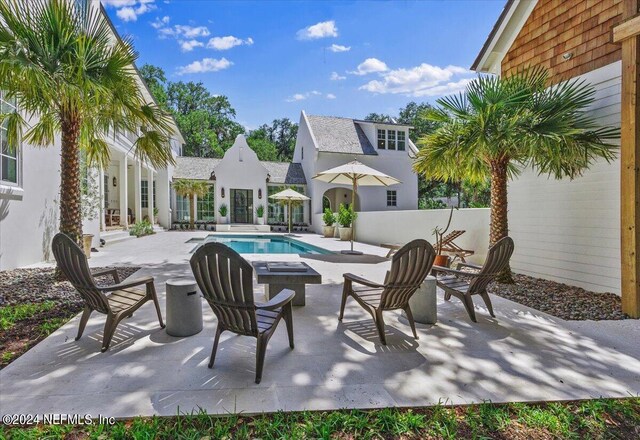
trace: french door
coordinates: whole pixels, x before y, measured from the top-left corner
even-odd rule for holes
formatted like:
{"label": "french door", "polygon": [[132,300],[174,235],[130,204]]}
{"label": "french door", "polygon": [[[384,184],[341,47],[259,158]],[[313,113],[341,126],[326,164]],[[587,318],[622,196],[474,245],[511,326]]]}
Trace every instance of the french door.
{"label": "french door", "polygon": [[230,211],[231,215],[231,223],[253,223],[253,191],[244,189],[230,189],[231,201],[231,207]]}

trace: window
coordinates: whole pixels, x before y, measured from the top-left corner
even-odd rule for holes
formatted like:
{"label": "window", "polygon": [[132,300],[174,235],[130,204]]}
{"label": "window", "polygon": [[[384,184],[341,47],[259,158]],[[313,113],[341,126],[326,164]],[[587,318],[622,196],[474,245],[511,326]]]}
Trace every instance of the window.
{"label": "window", "polygon": [[197,220],[204,221],[215,221],[215,185],[209,185],[209,190],[207,194],[203,197],[199,197],[197,201]]}
{"label": "window", "polygon": [[103,187],[104,195],[103,194],[104,202],[104,209],[109,209],[109,175],[105,174],[104,177]]}
{"label": "window", "polygon": [[395,150],[396,148],[396,131],[394,130],[388,130],[387,133],[387,148],[390,150]]}
{"label": "window", "polygon": [[397,192],[394,190],[388,190],[387,193],[387,206],[390,207],[396,207],[397,205]]}
{"label": "window", "polygon": [[[12,184],[18,184],[18,174],[19,148],[10,148],[8,143],[7,132],[8,121],[5,120],[0,127],[0,181]],[[9,113],[16,110],[15,104],[6,99],[2,92],[0,92],[0,113]]]}
{"label": "window", "polygon": [[268,211],[267,214],[267,223],[271,224],[280,223],[284,223],[284,206],[279,202],[273,200],[269,198],[272,195],[285,189],[285,187],[281,186],[269,185],[267,188]]}
{"label": "window", "polygon": [[144,208],[148,208],[148,181],[146,180],[142,180],[141,183],[141,207]]}
{"label": "window", "polygon": [[301,160],[304,160],[304,147],[301,147]]}
{"label": "window", "polygon": [[397,134],[397,149],[400,151],[405,151],[406,145],[406,132],[404,131],[398,131]]}
{"label": "window", "polygon": [[385,149],[386,147],[386,134],[385,130],[379,129],[377,131],[377,141],[378,149]]}
{"label": "window", "polygon": [[[297,202],[292,205],[292,223],[299,223],[299,224],[304,222],[304,204],[307,202]],[[302,186],[291,186],[291,190],[292,189],[302,194],[306,194],[305,188]]]}
{"label": "window", "polygon": [[177,221],[189,221],[189,215],[190,201],[189,199],[178,194],[176,194],[176,217]]}

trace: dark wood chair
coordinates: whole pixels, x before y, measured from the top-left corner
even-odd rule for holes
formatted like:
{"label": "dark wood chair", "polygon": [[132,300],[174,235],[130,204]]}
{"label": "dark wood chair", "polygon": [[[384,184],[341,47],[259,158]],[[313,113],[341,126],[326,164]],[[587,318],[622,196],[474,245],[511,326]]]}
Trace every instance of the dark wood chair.
{"label": "dark wood chair", "polygon": [[459,258],[463,263],[466,262],[466,257],[474,255],[475,251],[467,249],[462,248],[454,242],[458,238],[463,235],[467,231],[463,230],[455,230],[443,237],[441,247],[441,252],[450,254],[454,255],[454,259]]}
{"label": "dark wood chair", "polygon": [[[119,322],[126,317],[130,316],[147,301],[152,300],[155,305],[160,326],[165,327],[162,317],[153,279],[151,276],[120,282],[116,269],[90,272],[86,256],[81,248],[69,237],[61,232],[54,236],[52,243],[52,249],[59,268],[85,301],[84,310],[80,322],[76,340],[80,340],[88,320],[94,310],[107,315],[103,336],[102,353],[108,349],[114,333]],[[97,286],[93,277],[111,274],[113,277],[115,284],[107,286]]]}
{"label": "dark wood chair", "polygon": [[292,304],[295,292],[286,288],[265,304],[254,304],[253,283],[253,266],[233,250],[222,243],[206,243],[196,250],[190,261],[191,267],[198,285],[217,318],[218,322],[209,364],[209,368],[213,367],[220,335],[227,330],[240,335],[255,337],[257,341],[255,382],[260,384],[267,344],[281,319],[285,320],[291,350],[294,346]]}
{"label": "dark wood chair", "polygon": [[[514,241],[509,237],[504,237],[493,245],[489,250],[484,265],[480,266],[467,263],[459,263],[456,270],[438,266],[432,267],[437,279],[437,285],[443,289],[445,293],[444,299],[448,301],[453,296],[459,298],[463,303],[472,321],[477,323],[472,296],[479,295],[484,301],[491,316],[495,317],[489,295],[486,289],[489,283],[493,281],[507,266],[514,250]],[[463,267],[474,269],[476,272],[460,271]]]}
{"label": "dark wood chair", "polygon": [[[383,284],[376,283],[349,273],[344,274],[344,284],[339,318],[342,322],[347,298],[350,296],[372,315],[378,331],[381,342],[386,345],[384,329],[383,311],[403,309],[406,314],[415,338],[418,338],[412,313],[408,301],[420,286],[432,268],[435,257],[435,250],[426,240],[417,239],[410,242],[397,251],[392,258],[391,268],[387,273]],[[354,284],[363,286],[367,288],[354,289]]]}

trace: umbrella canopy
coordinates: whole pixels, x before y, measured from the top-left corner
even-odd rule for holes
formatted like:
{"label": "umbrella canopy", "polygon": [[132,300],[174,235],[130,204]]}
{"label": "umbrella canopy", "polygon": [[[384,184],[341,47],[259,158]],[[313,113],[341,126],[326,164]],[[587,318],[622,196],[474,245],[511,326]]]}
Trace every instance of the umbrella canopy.
{"label": "umbrella canopy", "polygon": [[[355,211],[355,199],[358,186],[388,186],[401,183],[398,179],[394,178],[363,164],[356,159],[346,164],[319,173],[312,178],[325,182],[352,186],[352,202],[351,206]],[[360,252],[353,252],[353,242],[355,238],[355,220],[352,225],[351,244],[351,250],[345,253],[359,254]]]}
{"label": "umbrella canopy", "polygon": [[292,218],[292,211],[291,206],[293,201],[303,201],[310,200],[310,198],[292,189],[289,188],[282,191],[272,195],[268,198],[276,200],[287,201],[289,206],[288,209],[288,233],[291,234]]}

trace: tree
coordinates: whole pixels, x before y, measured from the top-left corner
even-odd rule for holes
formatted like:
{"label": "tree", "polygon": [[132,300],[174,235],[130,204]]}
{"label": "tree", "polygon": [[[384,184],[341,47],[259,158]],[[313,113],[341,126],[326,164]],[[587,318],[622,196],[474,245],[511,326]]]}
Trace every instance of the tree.
{"label": "tree", "polygon": [[196,197],[203,197],[209,192],[209,185],[205,181],[185,179],[178,179],[173,182],[173,188],[176,193],[181,196],[189,199],[190,229],[194,229],[195,225],[195,217]]}
{"label": "tree", "polygon": [[259,160],[264,161],[278,161],[278,151],[276,145],[268,139],[268,137],[264,129],[260,129],[253,130],[247,138],[247,142],[251,149],[256,152]]}
{"label": "tree", "polygon": [[[428,113],[429,119],[439,124],[438,129],[419,140],[422,146],[414,166],[416,171],[432,178],[458,181],[464,179],[478,183],[491,179],[490,202],[490,244],[508,235],[507,199],[507,182],[518,175],[524,167],[530,166],[541,174],[546,174],[557,179],[578,177],[596,160],[602,158],[608,162],[616,157],[618,147],[609,141],[619,138],[619,129],[612,127],[599,127],[595,120],[585,115],[585,108],[594,101],[594,88],[577,79],[547,87],[549,76],[545,69],[537,68],[518,73],[510,77],[482,76],[471,82],[464,93],[437,100],[439,108]],[[508,268],[501,276],[502,281],[513,282]]]}
{"label": "tree", "polygon": [[383,114],[374,113],[370,113],[363,119],[366,121],[377,122],[382,123],[389,122],[389,123],[393,122],[393,117],[389,115]]}
{"label": "tree", "polygon": [[396,119],[399,123],[411,125],[413,128],[409,133],[410,138],[414,143],[421,137],[434,131],[437,127],[437,123],[424,117],[425,114],[433,108],[429,103],[418,103],[411,101],[404,107],[400,109],[398,117]]}
{"label": "tree", "polygon": [[[169,116],[155,105],[146,103],[138,86],[134,65],[137,56],[129,40],[114,40],[110,26],[100,10],[85,3],[62,0],[3,0],[0,4],[0,89],[5,91],[7,98],[15,100],[19,112],[0,114],[0,122],[4,121],[8,129],[8,140],[11,148],[17,148],[19,138],[33,145],[43,147],[53,145],[56,133],[61,135],[60,230],[80,244],[82,233],[80,158],[84,153],[89,164],[95,163],[105,166],[109,164],[109,149],[106,139],[116,133],[142,133],[134,145],[137,157],[157,167],[162,167],[173,161],[169,141],[171,129]],[[34,117],[29,126],[21,114]]]}

